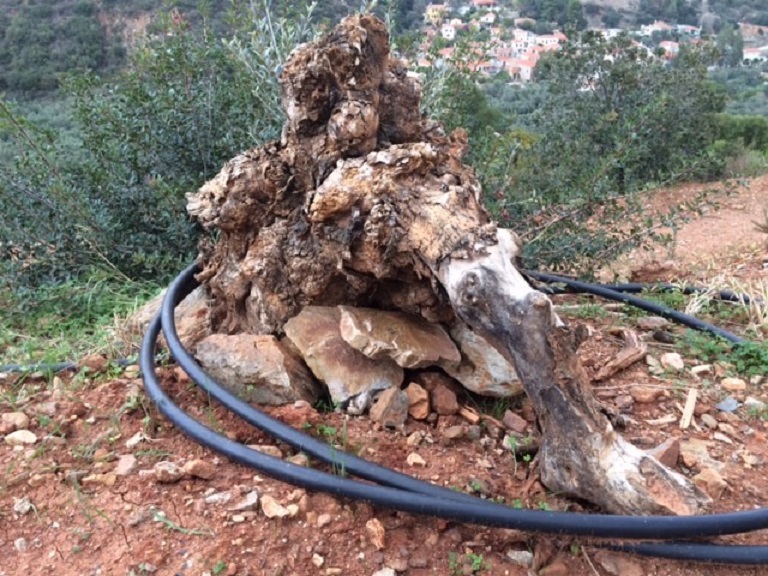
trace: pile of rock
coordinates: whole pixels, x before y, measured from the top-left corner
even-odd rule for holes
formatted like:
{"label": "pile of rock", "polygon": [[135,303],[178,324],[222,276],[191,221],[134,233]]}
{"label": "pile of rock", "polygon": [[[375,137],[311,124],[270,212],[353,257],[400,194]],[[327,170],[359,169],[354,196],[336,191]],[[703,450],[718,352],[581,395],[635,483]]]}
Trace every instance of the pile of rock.
{"label": "pile of rock", "polygon": [[345,408],[352,413],[363,413],[378,395],[391,389],[386,404],[399,399],[416,419],[425,418],[429,411],[429,401],[424,392],[423,383],[430,381],[429,374],[439,375],[449,385],[460,385],[477,394],[493,397],[506,397],[522,394],[522,387],[514,366],[482,338],[460,323],[451,330],[420,318],[402,313],[346,306],[308,306],[285,324],[285,336],[241,334],[232,335],[214,334],[203,338],[194,348],[197,358],[206,371],[232,391],[249,401],[262,404],[277,405],[303,400],[314,402],[327,390],[334,404]]}

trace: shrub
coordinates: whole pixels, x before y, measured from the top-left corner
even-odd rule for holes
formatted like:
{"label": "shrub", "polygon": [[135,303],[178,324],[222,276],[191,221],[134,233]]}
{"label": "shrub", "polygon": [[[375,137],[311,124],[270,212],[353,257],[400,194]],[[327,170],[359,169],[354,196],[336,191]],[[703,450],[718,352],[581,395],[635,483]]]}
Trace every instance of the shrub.
{"label": "shrub", "polygon": [[660,222],[651,221],[642,213],[642,195],[654,183],[717,175],[724,163],[707,150],[717,135],[714,115],[724,107],[724,94],[707,79],[708,54],[693,50],[682,51],[675,65],[667,67],[624,35],[610,41],[595,33],[583,33],[559,51],[543,58],[536,70],[539,81],[543,83],[547,94],[533,118],[533,130],[539,137],[510,176],[500,215],[504,224],[521,232],[528,241],[527,261],[536,266],[590,270],[592,263],[653,239]]}
{"label": "shrub", "polygon": [[276,22],[250,11],[240,14],[238,21],[252,29],[248,36],[225,44],[204,26],[195,28],[182,19],[164,18],[163,33],[150,38],[132,54],[128,68],[108,81],[88,72],[68,77],[63,84],[72,101],[74,119],[83,141],[77,155],[60,144],[52,133],[36,129],[13,111],[7,103],[1,104],[0,113],[21,150],[14,170],[0,172],[0,256],[5,269],[18,282],[32,285],[75,277],[95,267],[132,279],[165,279],[194,256],[198,232],[186,216],[184,193],[195,189],[218,172],[224,162],[237,153],[278,135],[282,118],[275,101],[277,63],[308,34],[304,19]]}

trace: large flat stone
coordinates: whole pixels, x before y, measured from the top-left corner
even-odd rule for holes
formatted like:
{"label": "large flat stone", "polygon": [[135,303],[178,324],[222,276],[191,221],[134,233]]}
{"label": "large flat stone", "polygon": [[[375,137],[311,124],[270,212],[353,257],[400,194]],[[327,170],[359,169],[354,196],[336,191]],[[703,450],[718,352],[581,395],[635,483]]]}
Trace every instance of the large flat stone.
{"label": "large flat stone", "polygon": [[214,334],[203,339],[196,347],[196,357],[206,371],[228,389],[247,401],[269,405],[280,405],[305,400],[311,403],[316,401],[320,394],[320,387],[300,359],[279,343],[274,336],[244,334],[232,335]]}
{"label": "large flat stone", "polygon": [[401,385],[404,375],[403,369],[390,358],[374,359],[368,357],[348,344],[342,337],[340,330],[341,311],[335,307],[307,306],[298,315],[286,322],[284,328],[287,339],[299,350],[313,374],[326,385],[334,402],[345,405],[354,398],[352,409],[362,411],[369,405],[373,392]]}
{"label": "large flat stone", "polygon": [[451,376],[472,392],[485,396],[501,398],[519,395],[523,393],[523,387],[514,366],[487,341],[464,324],[459,322],[451,329],[451,336],[458,345],[462,358],[460,364],[441,363],[440,367]]}
{"label": "large flat stone", "polygon": [[344,341],[370,358],[376,359],[390,358],[403,368],[416,369],[443,363],[457,365],[461,359],[460,352],[442,326],[428,322],[418,317],[399,312],[383,311],[374,309],[340,306],[340,332]]}

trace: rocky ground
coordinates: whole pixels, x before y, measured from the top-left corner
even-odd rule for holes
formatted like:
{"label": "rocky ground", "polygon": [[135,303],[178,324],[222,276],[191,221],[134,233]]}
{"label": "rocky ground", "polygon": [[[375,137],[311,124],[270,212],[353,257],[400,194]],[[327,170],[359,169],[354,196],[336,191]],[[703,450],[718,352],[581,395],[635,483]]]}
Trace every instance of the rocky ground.
{"label": "rocky ground", "polygon": [[[600,549],[599,543],[582,538],[545,536],[413,516],[292,487],[235,464],[190,441],[162,418],[143,393],[141,377],[133,367],[121,372],[91,358],[91,369],[50,379],[5,375],[0,382],[0,535],[1,575],[179,574],[190,575],[489,575],[602,575],[763,574],[765,569],[698,565],[629,556]],[[724,356],[717,362],[703,362],[682,330],[609,304],[570,295],[555,298],[563,317],[588,325],[592,335],[579,354],[593,377],[624,347],[623,330],[633,330],[647,347],[647,358],[593,384],[598,398],[627,417],[626,438],[645,450],[663,446],[660,457],[696,482],[714,498],[713,511],[744,510],[768,505],[767,379],[737,373]],[[508,438],[533,436],[531,408],[524,402],[485,401],[424,383],[432,404],[413,413],[401,428],[385,428],[365,416],[348,416],[323,405],[300,404],[265,410],[297,428],[361,456],[431,482],[522,508],[596,512],[549,492],[538,483],[534,458],[521,454],[515,459]],[[679,235],[676,250],[634,257],[607,270],[606,274],[647,279],[687,279],[698,282],[724,278],[765,293],[767,249],[752,225],[768,202],[768,178],[724,196],[722,208],[688,224]],[[234,439],[295,462],[323,468],[237,420],[205,396],[174,366],[161,369],[162,381],[175,399],[199,420]],[[721,540],[733,543],[768,544],[766,531]],[[674,202],[692,191],[686,188],[670,192],[660,203]],[[722,323],[744,323],[739,313],[721,314]]]}

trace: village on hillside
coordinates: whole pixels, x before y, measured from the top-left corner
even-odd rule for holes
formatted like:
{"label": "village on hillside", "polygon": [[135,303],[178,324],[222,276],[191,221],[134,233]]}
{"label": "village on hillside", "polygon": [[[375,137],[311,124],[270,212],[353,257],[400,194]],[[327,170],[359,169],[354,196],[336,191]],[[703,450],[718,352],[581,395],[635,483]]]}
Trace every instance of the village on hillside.
{"label": "village on hillside", "polygon": [[[559,50],[568,39],[562,30],[554,30],[545,34],[535,33],[536,21],[530,18],[521,17],[519,13],[504,5],[498,0],[471,0],[455,8],[445,4],[430,4],[425,8],[423,32],[425,38],[417,65],[421,68],[431,67],[436,61],[429,55],[431,49],[437,48],[436,52],[441,60],[462,60],[470,70],[489,76],[505,72],[514,83],[529,83],[535,81],[535,69],[543,54]],[[703,42],[701,28],[684,24],[672,24],[657,20],[652,23],[634,28],[608,28],[596,27],[591,29],[609,39],[627,32],[634,43],[650,55],[672,61],[678,56],[681,44]],[[739,22],[738,29],[743,40],[743,57],[740,64],[744,66],[757,66],[768,62],[768,27]],[[471,42],[468,54],[459,54],[460,39],[471,34],[481,37],[483,42]]]}

